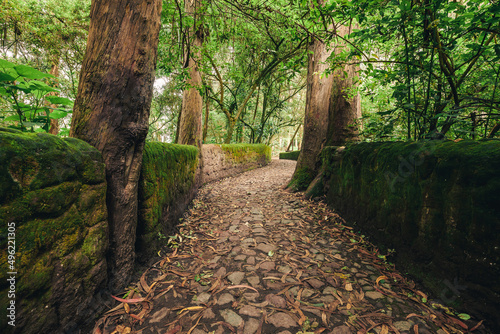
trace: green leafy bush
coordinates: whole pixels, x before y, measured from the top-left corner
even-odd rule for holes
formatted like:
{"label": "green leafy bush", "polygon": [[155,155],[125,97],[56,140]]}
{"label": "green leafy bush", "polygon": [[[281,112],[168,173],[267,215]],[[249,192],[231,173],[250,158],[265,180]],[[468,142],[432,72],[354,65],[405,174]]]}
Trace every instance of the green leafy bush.
{"label": "green leafy bush", "polygon": [[3,108],[0,111],[0,120],[5,123],[10,128],[18,129],[22,131],[39,132],[49,132],[50,124],[51,119],[59,119],[67,116],[72,111],[68,107],[72,106],[73,102],[66,98],[48,94],[60,91],[58,89],[40,80],[54,77],[52,75],[41,72],[27,65],[17,65],[8,61],[0,59],[0,104]]}

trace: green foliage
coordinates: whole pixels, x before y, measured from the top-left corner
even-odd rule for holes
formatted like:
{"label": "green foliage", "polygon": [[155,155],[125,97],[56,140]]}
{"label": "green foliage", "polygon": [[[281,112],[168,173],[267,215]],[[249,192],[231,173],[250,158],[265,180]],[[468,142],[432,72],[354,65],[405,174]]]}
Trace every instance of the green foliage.
{"label": "green foliage", "polygon": [[500,4],[496,1],[481,0],[464,2],[432,0],[418,2],[400,1],[378,2],[362,0],[355,0],[337,7],[337,16],[355,17],[362,27],[350,35],[349,39],[353,46],[351,52],[339,56],[332,61],[361,63],[364,98],[362,104],[367,125],[364,133],[367,138],[380,139],[396,138],[419,139],[427,137],[431,133],[440,132],[454,138],[469,138],[474,139],[495,135],[491,131],[499,119],[500,101],[499,83],[500,73],[500,50],[496,41],[499,32],[500,15]]}
{"label": "green foliage", "polygon": [[49,93],[60,91],[49,84],[39,80],[53,77],[52,75],[41,72],[27,65],[19,65],[0,59],[0,103],[6,105],[6,109],[0,115],[0,119],[10,127],[24,131],[39,132],[49,132],[50,120],[66,117],[71,111],[68,107],[72,106],[72,101],[66,98],[55,96],[49,96]]}
{"label": "green foliage", "polygon": [[0,24],[2,28],[2,41],[0,48],[3,58],[15,60],[47,72],[56,67],[54,75],[59,77],[59,88],[62,94],[74,99],[77,91],[79,72],[85,49],[90,18],[90,0],[69,0],[65,1],[51,0],[40,1],[28,0],[5,0],[0,3]]}
{"label": "green foliage", "polygon": [[289,152],[283,152],[279,153],[279,159],[282,159],[293,160],[297,161],[298,157],[299,157],[300,151],[293,151]]}

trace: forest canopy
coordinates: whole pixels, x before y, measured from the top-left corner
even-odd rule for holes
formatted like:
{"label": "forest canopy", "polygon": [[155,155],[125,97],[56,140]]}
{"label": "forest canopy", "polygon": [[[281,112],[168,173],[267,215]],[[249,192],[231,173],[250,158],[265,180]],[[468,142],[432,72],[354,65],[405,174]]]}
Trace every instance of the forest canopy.
{"label": "forest canopy", "polygon": [[[306,95],[307,64],[313,40],[320,40],[330,52],[322,77],[347,75],[345,65],[357,66],[352,85],[343,91],[347,96],[360,95],[362,116],[359,121],[360,137],[365,140],[414,140],[439,136],[476,139],[498,136],[500,109],[499,79],[500,73],[500,18],[500,2],[491,0],[447,1],[438,0],[326,1],[202,0],[190,11],[181,0],[164,0],[161,18],[155,88],[149,121],[149,139],[174,142],[177,137],[184,90],[191,88],[198,91],[203,104],[203,143],[239,142],[271,144],[280,150],[297,147],[301,141]],[[71,101],[75,99],[90,21],[90,1],[64,1],[6,0],[0,5],[1,53],[0,74],[0,125],[30,131],[48,131],[67,136],[71,115]],[[187,59],[192,59],[200,74],[201,84],[189,84],[190,72]],[[48,74],[35,78],[11,72],[20,66]],[[352,27],[347,35],[339,33],[344,26]],[[192,43],[197,37],[201,43]]]}

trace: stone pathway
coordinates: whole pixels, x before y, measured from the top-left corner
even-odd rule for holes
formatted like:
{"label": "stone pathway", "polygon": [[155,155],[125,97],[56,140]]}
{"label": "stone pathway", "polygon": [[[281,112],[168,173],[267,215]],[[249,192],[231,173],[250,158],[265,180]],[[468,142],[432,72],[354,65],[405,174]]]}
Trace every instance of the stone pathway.
{"label": "stone pathway", "polygon": [[170,239],[170,248],[161,252],[157,262],[143,274],[139,282],[132,285],[124,300],[118,299],[113,308],[98,321],[93,333],[156,333],[165,334],[186,333],[190,334],[223,333],[253,334],[270,333],[290,334],[405,333],[447,333],[484,332],[479,322],[461,320],[447,309],[430,301],[414,284],[396,271],[362,236],[343,224],[340,217],[321,203],[303,200],[300,194],[291,194],[283,189],[295,169],[295,161],[273,160],[272,165],[207,185],[201,189],[188,216],[183,222],[176,237]]}

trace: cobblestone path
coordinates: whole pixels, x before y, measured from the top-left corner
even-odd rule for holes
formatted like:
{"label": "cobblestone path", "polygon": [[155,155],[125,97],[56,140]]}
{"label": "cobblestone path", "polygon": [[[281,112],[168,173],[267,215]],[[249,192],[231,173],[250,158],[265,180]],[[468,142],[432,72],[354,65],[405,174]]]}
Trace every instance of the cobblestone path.
{"label": "cobblestone path", "polygon": [[115,302],[114,307],[96,325],[93,333],[157,333],[166,334],[185,333],[192,334],[215,333],[278,333],[282,334],[315,333],[383,333],[466,333],[465,326],[477,333],[482,331],[475,321],[466,321],[447,314],[446,309],[434,304],[407,279],[387,264],[383,256],[360,235],[342,224],[342,219],[323,204],[304,200],[300,194],[293,194],[282,190],[294,171],[295,163],[291,161],[274,160],[271,165],[204,186],[200,191],[188,216],[181,224],[177,237],[170,244],[177,247],[161,253],[157,263],[146,271],[139,282],[132,285],[124,302]]}

